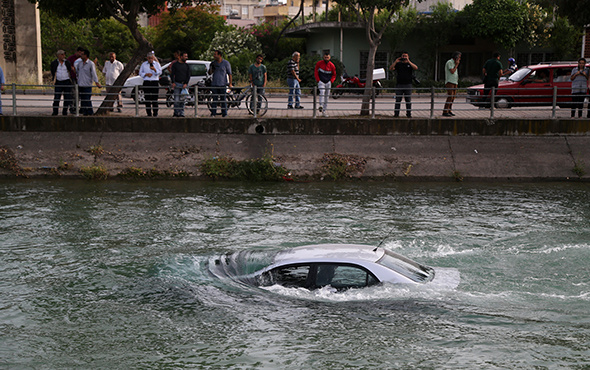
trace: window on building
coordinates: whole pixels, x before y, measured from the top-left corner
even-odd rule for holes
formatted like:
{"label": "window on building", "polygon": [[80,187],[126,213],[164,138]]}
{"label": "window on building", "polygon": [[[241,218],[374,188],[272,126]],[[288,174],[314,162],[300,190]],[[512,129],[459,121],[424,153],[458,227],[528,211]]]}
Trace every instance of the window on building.
{"label": "window on building", "polygon": [[[387,74],[388,68],[388,53],[385,51],[377,51],[375,58],[375,69],[384,68]],[[359,74],[360,78],[366,78],[368,51],[360,51],[360,69]],[[350,75],[350,71],[349,72]]]}

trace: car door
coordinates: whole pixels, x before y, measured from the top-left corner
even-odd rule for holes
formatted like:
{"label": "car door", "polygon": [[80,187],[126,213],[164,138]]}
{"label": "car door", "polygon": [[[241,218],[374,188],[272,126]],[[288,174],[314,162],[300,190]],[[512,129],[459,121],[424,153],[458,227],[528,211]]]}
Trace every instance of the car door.
{"label": "car door", "polygon": [[190,86],[196,85],[199,81],[205,79],[207,72],[208,69],[206,64],[204,63],[191,63],[190,65],[189,63],[190,69],[190,76],[191,74],[189,85]]}
{"label": "car door", "polygon": [[309,281],[311,268],[311,264],[294,264],[290,265],[280,266],[273,269],[266,273],[262,277],[261,284],[266,286],[278,284],[286,287],[303,288],[307,288],[311,285]]}
{"label": "car door", "polygon": [[550,105],[552,102],[552,93],[551,72],[551,68],[540,68],[532,71],[522,82],[518,94],[520,97],[519,101],[532,105]]}
{"label": "car door", "polygon": [[557,103],[571,102],[571,73],[574,66],[563,67],[555,68],[553,72],[553,85],[557,87]]}
{"label": "car door", "polygon": [[328,263],[324,264],[317,264],[315,270],[316,272],[313,281],[313,288],[320,288],[326,286],[330,286],[339,290],[354,288],[361,288],[373,285],[379,282],[371,273],[362,267],[350,264],[333,264]]}

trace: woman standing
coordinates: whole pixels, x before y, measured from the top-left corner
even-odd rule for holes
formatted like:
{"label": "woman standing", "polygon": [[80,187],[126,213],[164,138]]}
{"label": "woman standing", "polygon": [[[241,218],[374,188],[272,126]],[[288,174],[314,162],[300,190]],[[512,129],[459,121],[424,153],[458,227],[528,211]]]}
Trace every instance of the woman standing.
{"label": "woman standing", "polygon": [[151,116],[158,117],[158,112],[159,82],[159,77],[162,73],[161,67],[159,63],[156,59],[154,53],[150,52],[147,56],[147,60],[141,65],[139,74],[143,79],[143,88],[145,96],[145,100],[147,116]]}

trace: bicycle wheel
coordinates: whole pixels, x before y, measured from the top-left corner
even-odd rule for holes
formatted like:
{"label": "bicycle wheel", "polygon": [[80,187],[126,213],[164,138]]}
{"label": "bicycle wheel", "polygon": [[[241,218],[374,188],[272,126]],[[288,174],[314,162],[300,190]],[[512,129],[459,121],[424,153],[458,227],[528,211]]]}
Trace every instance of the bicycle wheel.
{"label": "bicycle wheel", "polygon": [[[268,109],[268,103],[267,98],[263,95],[258,95],[257,100],[258,98],[257,105],[257,110],[256,108],[257,113],[257,117],[261,117],[261,116],[265,115]],[[254,115],[254,107],[253,96],[252,94],[248,94],[245,99],[246,101],[246,106],[250,114]]]}

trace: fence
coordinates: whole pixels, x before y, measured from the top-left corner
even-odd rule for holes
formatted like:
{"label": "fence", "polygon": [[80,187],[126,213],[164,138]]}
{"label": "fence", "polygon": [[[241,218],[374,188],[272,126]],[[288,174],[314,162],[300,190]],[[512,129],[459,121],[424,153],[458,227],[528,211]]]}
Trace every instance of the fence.
{"label": "fence", "polygon": [[[378,119],[395,117],[398,112],[403,118],[407,112],[414,118],[447,118],[442,115],[450,90],[456,94],[452,107],[454,118],[471,118],[492,119],[496,118],[545,119],[562,119],[571,117],[574,103],[568,89],[554,87],[530,89],[512,89],[510,95],[497,93],[501,90],[491,89],[487,95],[475,89],[414,88],[411,98],[411,108],[401,96],[396,96],[396,89],[388,88],[371,88],[368,101],[363,104],[365,90],[349,88],[343,91],[339,96],[333,87],[327,103],[327,109],[320,111],[320,97],[317,87],[302,87],[301,104],[305,109],[288,109],[287,104],[289,93],[288,88],[265,88],[265,95],[260,95],[257,89],[235,88],[228,95],[228,116],[233,117],[296,117],[321,118],[325,115],[332,117],[352,117],[362,115]],[[54,91],[52,85],[21,85],[13,84],[8,86],[2,97],[4,114],[21,115],[49,115],[53,113]],[[213,98],[221,95],[208,88],[193,86],[187,99],[184,111],[186,117],[206,117],[211,115]],[[122,116],[143,116],[145,95],[142,86],[124,86]],[[158,96],[160,116],[172,116],[174,109],[174,95],[169,88],[160,86]],[[83,114],[78,86],[74,85],[71,88],[72,113],[77,116]],[[91,95],[96,110],[97,104],[110,96],[113,101],[116,94],[108,94],[105,89],[93,88]],[[576,116],[581,113],[584,118],[589,118],[588,95],[576,95],[574,99],[581,100],[581,109],[577,109]],[[401,98],[397,112],[395,106]],[[64,109],[62,100],[60,109]]]}

